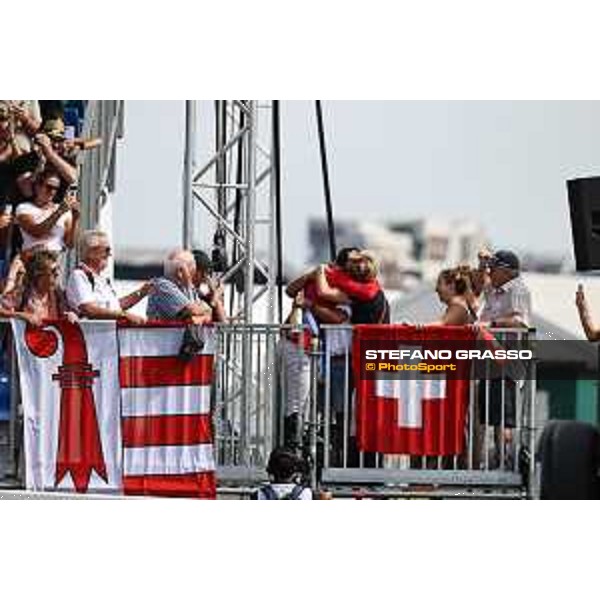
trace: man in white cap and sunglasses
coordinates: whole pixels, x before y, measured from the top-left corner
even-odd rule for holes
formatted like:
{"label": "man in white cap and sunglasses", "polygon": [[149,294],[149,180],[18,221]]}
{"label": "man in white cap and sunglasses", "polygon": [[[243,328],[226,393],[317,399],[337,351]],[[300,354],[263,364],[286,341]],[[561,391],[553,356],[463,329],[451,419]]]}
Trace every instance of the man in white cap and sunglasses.
{"label": "man in white cap and sunglasses", "polygon": [[[481,325],[493,328],[528,329],[531,324],[531,298],[530,293],[520,273],[520,262],[516,254],[509,250],[498,250],[485,260],[484,265],[488,273],[491,285],[484,293],[484,304],[479,321]],[[514,468],[513,430],[516,426],[516,404],[517,386],[516,377],[505,376],[498,378],[494,377],[488,381],[480,380],[478,390],[479,429],[477,447],[481,446],[485,425],[494,426],[495,434],[495,450],[490,464],[493,468],[499,466],[510,470]],[[506,341],[518,339],[516,335],[504,334],[501,338]],[[504,443],[504,451],[500,450]]]}

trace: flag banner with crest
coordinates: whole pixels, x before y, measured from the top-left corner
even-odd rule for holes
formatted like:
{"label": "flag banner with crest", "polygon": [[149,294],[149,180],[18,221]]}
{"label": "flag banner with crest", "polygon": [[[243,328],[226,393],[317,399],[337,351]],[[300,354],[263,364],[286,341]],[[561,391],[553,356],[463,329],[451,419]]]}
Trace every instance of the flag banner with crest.
{"label": "flag banner with crest", "polygon": [[49,322],[39,328],[33,328],[13,319],[13,328],[18,356],[24,420],[26,483],[28,489],[104,493],[215,498],[216,488],[210,401],[214,358],[214,331],[209,327],[204,330],[204,349],[186,362],[178,357],[185,326],[174,324],[158,324],[140,327],[100,321],[70,322],[66,320]]}

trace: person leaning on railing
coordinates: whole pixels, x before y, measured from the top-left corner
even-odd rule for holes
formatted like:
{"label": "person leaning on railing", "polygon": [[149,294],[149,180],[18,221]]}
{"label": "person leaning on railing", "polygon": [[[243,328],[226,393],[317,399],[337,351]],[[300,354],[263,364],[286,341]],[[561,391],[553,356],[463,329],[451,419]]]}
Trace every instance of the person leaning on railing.
{"label": "person leaning on railing", "polygon": [[187,322],[179,352],[179,358],[186,361],[191,359],[204,347],[205,339],[202,328],[196,326],[212,323],[214,307],[201,299],[196,286],[198,282],[196,260],[190,251],[180,249],[174,251],[169,254],[164,264],[164,277],[153,280],[147,307],[147,318],[155,320],[178,321],[182,320]]}
{"label": "person leaning on railing", "polygon": [[[488,328],[508,328],[527,329],[531,322],[531,298],[530,293],[520,273],[520,260],[511,250],[500,250],[489,256],[485,261],[489,274],[490,287],[484,290],[484,305],[480,316],[479,325]],[[499,458],[502,454],[501,447],[504,442],[505,448],[504,454],[507,461],[506,466],[511,467],[514,457],[513,430],[516,426],[516,380],[506,376],[502,378],[495,378],[488,381],[480,380],[478,390],[479,427],[477,433],[477,448],[481,448],[484,432],[484,427],[489,424],[495,427],[495,454],[490,462],[494,466],[499,465]]]}
{"label": "person leaning on railing", "polygon": [[71,273],[68,279],[66,293],[69,306],[81,317],[89,319],[124,319],[134,324],[143,324],[147,320],[142,316],[127,311],[146,297],[153,286],[148,282],[124,297],[118,298],[110,280],[102,275],[106,269],[111,255],[111,247],[107,236],[104,232],[97,230],[89,230],[82,233],[80,244],[80,250],[81,262]]}
{"label": "person leaning on railing", "polygon": [[195,284],[197,273],[196,263],[193,254],[186,250],[175,250],[169,254],[164,264],[164,276],[153,281],[152,288],[148,301],[147,310],[148,319],[167,320],[188,320],[198,326],[212,321],[212,308],[205,302],[200,299]]}
{"label": "person leaning on railing", "polygon": [[60,268],[57,254],[43,249],[35,251],[26,263],[25,272],[23,283],[9,293],[4,293],[0,299],[0,315],[4,317],[11,317],[18,318],[33,326],[40,326],[43,320],[66,318],[72,321],[77,319],[76,315],[68,310],[65,295],[59,284]]}
{"label": "person leaning on railing", "polygon": [[437,278],[436,291],[440,301],[447,306],[440,320],[431,324],[461,326],[475,323],[478,317],[476,309],[473,305],[473,292],[475,273],[469,266],[460,266],[455,268],[442,270]]}

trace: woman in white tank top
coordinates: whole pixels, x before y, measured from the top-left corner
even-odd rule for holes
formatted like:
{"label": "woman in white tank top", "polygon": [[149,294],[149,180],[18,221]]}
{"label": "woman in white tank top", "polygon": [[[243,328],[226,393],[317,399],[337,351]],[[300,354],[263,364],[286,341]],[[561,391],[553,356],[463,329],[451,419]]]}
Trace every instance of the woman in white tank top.
{"label": "woman in white tank top", "polygon": [[24,202],[17,207],[16,214],[16,221],[20,228],[23,238],[23,250],[27,251],[35,247],[55,252],[60,252],[67,248],[73,247],[77,231],[79,216],[79,204],[75,198],[68,195],[62,203],[56,204],[54,199],[61,185],[61,180],[57,175],[51,172],[43,172],[38,178],[34,188],[35,194],[32,202]]}

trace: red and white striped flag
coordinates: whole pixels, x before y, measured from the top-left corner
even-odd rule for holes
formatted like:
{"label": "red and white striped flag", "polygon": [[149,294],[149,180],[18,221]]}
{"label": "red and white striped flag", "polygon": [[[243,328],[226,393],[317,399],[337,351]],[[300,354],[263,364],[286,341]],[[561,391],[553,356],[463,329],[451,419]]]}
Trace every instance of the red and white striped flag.
{"label": "red and white striped flag", "polygon": [[205,345],[202,352],[186,363],[177,357],[182,337],[182,327],[119,327],[119,344],[120,350],[119,367],[121,394],[121,420],[123,455],[123,489],[126,494],[148,494],[153,495],[215,497],[215,469],[210,404],[211,385],[213,380],[214,338],[212,329],[205,330]]}
{"label": "red and white striped flag", "polygon": [[187,363],[177,358],[184,328],[176,326],[137,327],[121,326],[106,322],[87,322],[79,324],[57,321],[35,329],[14,320],[13,325],[18,355],[25,423],[26,480],[28,489],[176,496],[215,498],[216,492],[210,401],[214,356],[214,336],[211,327],[205,330],[206,343],[203,351]]}

